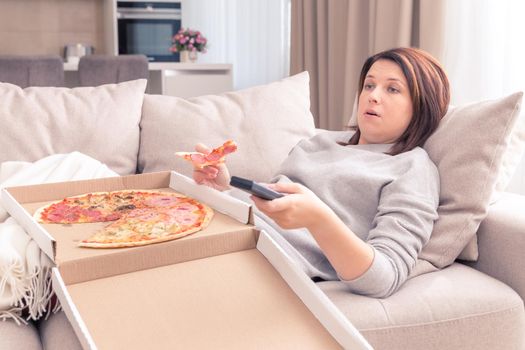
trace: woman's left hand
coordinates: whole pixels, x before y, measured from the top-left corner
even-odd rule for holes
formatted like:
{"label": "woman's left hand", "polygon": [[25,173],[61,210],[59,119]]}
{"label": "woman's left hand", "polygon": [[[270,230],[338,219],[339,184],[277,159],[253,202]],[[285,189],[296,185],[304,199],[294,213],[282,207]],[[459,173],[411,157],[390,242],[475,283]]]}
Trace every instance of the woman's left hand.
{"label": "woman's left hand", "polygon": [[253,196],[251,198],[259,210],[275,221],[278,225],[284,229],[292,229],[305,227],[309,229],[317,225],[321,224],[322,220],[332,210],[323,202],[309,189],[297,183],[278,183],[274,184],[267,184],[266,186],[276,191],[286,194],[284,197],[272,200],[266,200]]}

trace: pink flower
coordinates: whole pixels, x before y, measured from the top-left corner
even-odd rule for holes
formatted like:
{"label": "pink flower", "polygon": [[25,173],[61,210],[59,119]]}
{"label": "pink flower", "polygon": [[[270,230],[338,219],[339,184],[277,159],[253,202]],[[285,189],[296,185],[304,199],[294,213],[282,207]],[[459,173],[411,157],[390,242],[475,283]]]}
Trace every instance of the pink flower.
{"label": "pink flower", "polygon": [[180,28],[178,32],[174,35],[172,39],[173,45],[170,50],[173,52],[179,52],[184,50],[203,52],[203,53],[207,52],[206,48],[207,40],[200,31],[190,29]]}

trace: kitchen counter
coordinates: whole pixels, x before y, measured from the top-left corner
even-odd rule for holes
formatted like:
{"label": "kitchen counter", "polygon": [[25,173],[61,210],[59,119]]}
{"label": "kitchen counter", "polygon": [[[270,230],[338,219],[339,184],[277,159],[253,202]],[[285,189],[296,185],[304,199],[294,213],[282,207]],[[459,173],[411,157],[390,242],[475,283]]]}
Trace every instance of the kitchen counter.
{"label": "kitchen counter", "polygon": [[[233,90],[233,64],[210,64],[190,63],[168,62],[151,62],[149,65],[149,73],[148,86],[146,92],[152,94],[159,94],[183,97],[186,98],[208,94],[215,94]],[[78,63],[74,62],[65,62],[64,66],[66,86],[71,87],[79,86],[78,79]]]}
{"label": "kitchen counter", "polygon": [[[191,71],[214,70],[219,70],[232,71],[232,64],[210,64],[190,63],[168,62],[150,62],[149,65],[149,71],[168,70],[187,70]],[[64,62],[64,71],[78,71],[78,63],[74,62]]]}

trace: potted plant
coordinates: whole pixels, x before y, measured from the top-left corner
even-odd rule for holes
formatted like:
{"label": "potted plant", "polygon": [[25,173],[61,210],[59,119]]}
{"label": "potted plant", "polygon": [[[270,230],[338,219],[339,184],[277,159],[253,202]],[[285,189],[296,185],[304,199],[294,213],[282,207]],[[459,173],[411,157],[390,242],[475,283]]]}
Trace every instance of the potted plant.
{"label": "potted plant", "polygon": [[180,62],[195,62],[197,59],[197,53],[199,52],[206,53],[207,39],[202,35],[200,31],[189,29],[182,28],[173,36],[172,41],[173,44],[170,50],[173,52],[180,52]]}

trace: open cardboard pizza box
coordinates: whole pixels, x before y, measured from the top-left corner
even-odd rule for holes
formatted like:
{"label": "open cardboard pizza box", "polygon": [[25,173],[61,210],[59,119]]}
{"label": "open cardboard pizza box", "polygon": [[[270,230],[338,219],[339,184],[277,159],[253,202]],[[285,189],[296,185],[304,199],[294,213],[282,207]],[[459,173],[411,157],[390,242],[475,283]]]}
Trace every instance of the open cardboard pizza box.
{"label": "open cardboard pizza box", "polygon": [[[208,349],[212,348],[245,349],[257,348],[282,349],[333,349],[337,348],[366,349],[371,348],[361,335],[329,300],[264,231],[260,232],[254,227],[250,205],[207,187],[197,185],[191,180],[173,171],[130,176],[7,188],[2,190],[3,204],[11,215],[22,225],[57,266],[53,270],[53,287],[84,349]],[[94,249],[77,247],[77,242],[108,223],[77,224],[73,225],[38,224],[31,215],[42,205],[69,196],[92,192],[124,189],[159,189],[179,192],[204,202],[215,210],[214,218],[204,230],[177,240],[140,247],[113,249]]]}

